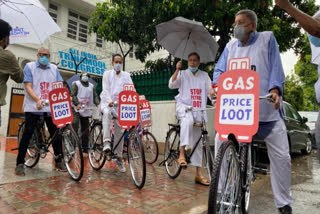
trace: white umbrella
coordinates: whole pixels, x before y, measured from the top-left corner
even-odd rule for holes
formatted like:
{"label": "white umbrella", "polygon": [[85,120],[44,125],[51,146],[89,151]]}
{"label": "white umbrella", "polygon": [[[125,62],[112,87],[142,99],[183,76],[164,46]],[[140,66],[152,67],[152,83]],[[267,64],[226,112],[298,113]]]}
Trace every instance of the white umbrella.
{"label": "white umbrella", "polygon": [[177,17],[169,21],[162,23],[156,26],[157,34],[157,40],[159,44],[175,57],[187,60],[189,54],[193,52],[197,52],[200,56],[200,61],[204,63],[214,61],[216,56],[217,51],[219,46],[216,42],[211,35],[202,24],[203,23],[194,21],[181,17]]}
{"label": "white umbrella", "polygon": [[31,43],[42,44],[46,38],[55,33],[61,31],[61,30],[48,13],[42,4],[37,0],[0,0],[0,18],[6,21],[11,25],[12,29],[10,33],[10,44],[19,43]]}

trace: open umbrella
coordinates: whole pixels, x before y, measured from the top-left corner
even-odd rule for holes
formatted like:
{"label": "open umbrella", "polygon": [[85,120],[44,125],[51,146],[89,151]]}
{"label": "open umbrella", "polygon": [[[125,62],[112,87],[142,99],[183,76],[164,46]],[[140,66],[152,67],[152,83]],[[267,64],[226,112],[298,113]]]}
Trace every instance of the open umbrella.
{"label": "open umbrella", "polygon": [[[70,78],[67,80],[67,83],[71,90],[72,86],[72,83],[75,81],[80,80],[80,75],[76,74],[77,75],[74,75]],[[89,77],[89,82],[93,84],[94,86],[95,88],[97,84],[97,83],[96,81]]]}
{"label": "open umbrella", "polygon": [[175,57],[187,60],[188,55],[193,52],[197,52],[200,56],[200,61],[204,63],[214,61],[216,56],[217,51],[219,46],[210,34],[202,24],[203,23],[194,21],[181,17],[177,17],[169,21],[162,23],[156,26],[157,36],[157,40],[159,44]]}
{"label": "open umbrella", "polygon": [[61,31],[61,30],[48,13],[42,4],[37,0],[0,0],[0,18],[8,22],[11,26],[13,28],[10,34],[10,44],[19,43],[31,43],[42,44],[46,38],[55,33]]}

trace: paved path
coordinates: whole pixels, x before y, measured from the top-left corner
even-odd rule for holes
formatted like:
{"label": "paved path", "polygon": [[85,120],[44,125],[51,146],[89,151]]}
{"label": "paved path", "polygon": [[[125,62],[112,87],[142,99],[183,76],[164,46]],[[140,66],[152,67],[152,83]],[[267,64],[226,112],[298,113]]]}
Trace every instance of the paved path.
{"label": "paved path", "polygon": [[[45,159],[41,159],[38,165],[32,169],[26,169],[26,177],[14,176],[16,153],[10,150],[16,146],[16,139],[0,138],[0,214],[23,213],[79,213],[90,214],[109,213],[113,214],[122,213],[164,213],[173,214],[178,213],[191,214],[206,213],[209,188],[194,183],[194,177],[195,169],[191,167],[183,171],[177,179],[173,180],[168,177],[164,167],[153,166],[147,165],[147,179],[143,190],[138,190],[134,185],[128,167],[126,173],[120,173],[112,162],[109,162],[98,172],[91,169],[87,157],[85,161],[86,165],[84,177],[79,183],[73,181],[67,173],[58,172],[53,169],[52,156],[48,155]],[[314,153],[310,156],[294,156],[292,162],[292,190],[295,201],[293,208],[295,213],[320,213],[320,166]],[[274,207],[269,175],[259,175],[259,179],[253,184],[250,208],[250,212],[263,214],[278,213]],[[158,159],[163,160],[162,156]]]}

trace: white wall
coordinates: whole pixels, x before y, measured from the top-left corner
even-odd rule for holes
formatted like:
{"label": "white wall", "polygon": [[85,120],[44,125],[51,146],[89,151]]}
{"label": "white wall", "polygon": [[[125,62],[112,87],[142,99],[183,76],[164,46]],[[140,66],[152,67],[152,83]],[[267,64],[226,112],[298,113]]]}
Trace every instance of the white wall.
{"label": "white wall", "polygon": [[[154,101],[150,102],[151,106],[152,118],[152,125],[151,132],[153,133],[156,138],[158,142],[165,142],[165,139],[167,132],[169,129],[168,123],[176,123],[175,114],[176,102],[174,101]],[[209,139],[209,141],[212,145],[214,142],[214,138],[215,134],[214,127],[214,117],[215,111],[211,110],[207,112],[208,118],[208,122],[207,127]]]}

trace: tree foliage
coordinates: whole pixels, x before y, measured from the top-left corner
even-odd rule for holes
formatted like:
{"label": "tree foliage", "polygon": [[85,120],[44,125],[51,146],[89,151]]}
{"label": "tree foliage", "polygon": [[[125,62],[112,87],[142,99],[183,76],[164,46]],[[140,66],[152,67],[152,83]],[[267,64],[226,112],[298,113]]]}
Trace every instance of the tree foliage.
{"label": "tree foliage", "polygon": [[288,102],[295,107],[295,109],[299,110],[303,110],[303,109],[305,102],[303,88],[301,83],[299,79],[296,75],[291,75],[286,77],[286,81],[284,87],[283,99]]}
{"label": "tree foliage", "polygon": [[[259,19],[258,24],[258,31],[272,30],[279,44],[281,53],[293,47],[296,53],[300,53],[303,45],[299,41],[303,36],[301,33],[300,28],[292,18],[278,8],[273,6],[273,0],[111,0],[110,2],[98,3],[95,12],[91,14],[90,30],[96,33],[108,41],[115,42],[119,44],[124,43],[128,44],[130,48],[135,47],[134,51],[137,59],[144,62],[147,55],[161,48],[156,41],[156,33],[155,26],[160,23],[168,21],[178,16],[182,16],[186,18],[202,22],[209,32],[217,41],[220,46],[217,59],[227,43],[231,39],[233,28],[234,16],[238,10],[248,8],[254,10],[257,14]],[[315,0],[290,0],[293,4],[308,14],[314,14],[317,10],[315,4]],[[128,54],[129,50],[123,51],[123,55]]]}
{"label": "tree foliage", "polygon": [[303,100],[304,104],[299,110],[303,110],[308,111],[317,110],[317,103],[315,95],[314,85],[318,78],[317,67],[317,66],[311,63],[311,51],[309,43],[306,34],[303,39],[300,41],[302,45],[302,47],[301,45],[302,51],[300,55],[300,59],[298,61],[295,65],[295,73],[299,78],[301,83],[300,84],[303,90],[304,95],[302,99],[298,101]]}

